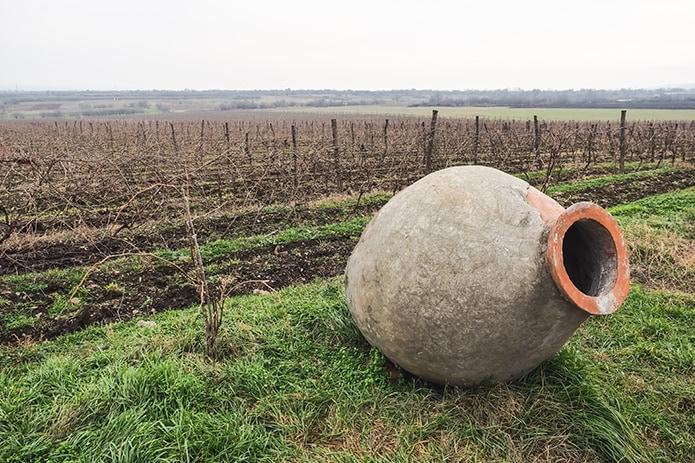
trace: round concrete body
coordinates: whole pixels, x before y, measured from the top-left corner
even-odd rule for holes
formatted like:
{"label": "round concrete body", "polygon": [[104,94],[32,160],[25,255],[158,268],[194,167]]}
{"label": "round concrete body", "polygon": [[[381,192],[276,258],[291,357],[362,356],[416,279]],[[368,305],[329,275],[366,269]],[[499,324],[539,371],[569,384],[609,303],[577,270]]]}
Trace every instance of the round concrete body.
{"label": "round concrete body", "polygon": [[429,175],[394,196],[369,223],[346,265],[346,292],[351,313],[366,339],[402,368],[431,382],[470,386],[486,381],[509,381],[523,376],[560,349],[577,327],[592,313],[609,313],[617,309],[626,297],[629,280],[625,244],[614,220],[602,209],[588,202],[566,211],[559,204],[521,180],[491,168],[472,166],[449,168]]}

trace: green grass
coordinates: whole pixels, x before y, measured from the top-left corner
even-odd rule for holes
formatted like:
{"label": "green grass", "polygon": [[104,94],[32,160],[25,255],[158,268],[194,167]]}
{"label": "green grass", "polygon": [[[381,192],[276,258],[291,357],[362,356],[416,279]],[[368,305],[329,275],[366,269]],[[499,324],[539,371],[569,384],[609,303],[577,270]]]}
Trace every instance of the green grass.
{"label": "green grass", "polygon": [[0,276],[0,281],[14,287],[14,291],[19,292],[40,292],[46,289],[52,284],[58,285],[71,284],[76,284],[81,279],[82,275],[81,270],[76,267],[63,269],[51,269],[41,272],[35,272],[20,274],[13,274]]}
{"label": "green grass", "polygon": [[[552,170],[552,178],[569,178],[573,176],[584,176],[584,165],[576,164],[572,165],[564,165],[558,168]],[[625,162],[625,169],[628,171],[648,171],[657,169],[657,163],[646,163],[639,161]],[[604,162],[590,165],[589,172],[599,172],[594,176],[598,177],[605,174],[601,172],[618,171],[617,164],[610,162]],[[545,179],[547,173],[546,169],[537,170],[514,174],[512,175],[527,181],[536,180],[536,181]]]}
{"label": "green grass", "polygon": [[695,187],[668,193],[646,197],[630,203],[613,207],[608,210],[625,225],[629,225],[639,221],[647,220],[653,226],[672,228],[674,223],[678,224],[675,230],[683,233],[685,237],[695,239],[691,232],[695,226]]}
{"label": "green grass", "polygon": [[532,461],[685,461],[695,450],[692,409],[694,348],[692,298],[635,287],[625,306],[614,317],[597,317],[585,324],[562,351],[519,382],[469,390],[436,387],[409,378],[389,383],[380,352],[368,346],[355,328],[346,307],[340,278],[291,288],[266,296],[245,296],[229,300],[220,346],[225,356],[216,364],[205,359],[202,323],[195,309],[167,312],[153,317],[156,327],[138,328],[135,321],[87,330],[36,346],[1,349],[0,368],[0,461],[152,461]]}
{"label": "green grass", "polygon": [[623,174],[603,175],[583,180],[576,182],[568,183],[552,186],[547,189],[547,194],[551,196],[557,193],[565,193],[584,190],[590,188],[601,188],[611,184],[619,182],[632,181],[656,176],[675,171],[670,167],[663,167],[658,169],[649,170],[625,173]]}
{"label": "green grass", "polygon": [[653,287],[691,292],[695,286],[695,213],[695,186],[684,190],[648,197],[631,203],[610,208],[609,212],[615,217],[623,230],[629,250],[632,274]]}
{"label": "green grass", "polygon": [[695,330],[695,295],[691,294],[649,290],[641,287],[633,287],[626,305],[612,317],[593,317],[575,336],[574,344],[591,358],[597,378],[602,378],[625,416],[629,416],[638,427],[644,430],[640,439],[666,461],[688,461],[695,453],[695,416],[693,412],[695,393]]}
{"label": "green grass", "polygon": [[48,283],[41,281],[37,282],[29,281],[25,281],[17,284],[15,290],[18,292],[30,293],[41,292],[48,287]]}
{"label": "green grass", "polygon": [[[284,244],[300,240],[319,239],[348,235],[358,237],[371,218],[370,216],[362,216],[343,222],[332,223],[313,227],[291,227],[274,234],[257,235],[232,239],[221,239],[200,245],[201,256],[204,260],[218,257],[222,255],[243,250],[272,245]],[[174,260],[188,256],[190,252],[187,248],[179,250],[164,250],[155,252],[159,256],[170,260]]]}
{"label": "green grass", "polygon": [[27,326],[33,326],[35,322],[35,318],[27,315],[24,309],[20,308],[6,313],[2,317],[2,322],[0,326],[2,329],[11,330],[21,328]]}
{"label": "green grass", "polygon": [[48,317],[55,317],[69,313],[75,310],[80,304],[82,300],[78,298],[72,301],[68,296],[56,293],[53,296],[53,302],[51,306],[48,310]]}

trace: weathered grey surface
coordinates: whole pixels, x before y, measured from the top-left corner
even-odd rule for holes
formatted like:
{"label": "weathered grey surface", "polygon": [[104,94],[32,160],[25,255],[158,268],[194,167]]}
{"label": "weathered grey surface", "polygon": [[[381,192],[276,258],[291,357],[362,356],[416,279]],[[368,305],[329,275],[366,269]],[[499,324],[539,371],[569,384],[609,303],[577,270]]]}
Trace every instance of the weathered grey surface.
{"label": "weathered grey surface", "polygon": [[367,227],[349,260],[346,271],[346,290],[350,309],[358,326],[368,341],[405,370],[434,382],[473,386],[485,380],[508,381],[524,375],[560,349],[568,338],[589,315],[562,299],[547,271],[544,255],[548,231],[537,210],[526,202],[528,183],[493,169],[477,166],[449,168],[429,175],[404,190],[387,203]]}

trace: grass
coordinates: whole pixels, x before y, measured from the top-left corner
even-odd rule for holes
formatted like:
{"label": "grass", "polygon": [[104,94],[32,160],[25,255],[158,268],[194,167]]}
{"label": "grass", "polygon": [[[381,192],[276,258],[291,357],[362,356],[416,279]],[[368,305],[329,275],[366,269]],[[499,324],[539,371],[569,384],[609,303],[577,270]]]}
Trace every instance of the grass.
{"label": "grass", "polygon": [[[51,306],[48,311],[48,317],[55,317],[69,313],[77,309],[80,304],[82,300],[78,298],[72,299],[66,296],[61,294],[55,293],[53,296],[53,302]],[[83,289],[80,292],[84,294],[87,292]]]}
{"label": "grass", "polygon": [[13,274],[0,276],[0,281],[14,286],[15,292],[41,292],[48,288],[52,285],[75,284],[81,279],[82,274],[79,268],[74,267],[63,269],[51,269],[41,272],[33,272],[21,274]]}
{"label": "grass", "polygon": [[622,174],[604,175],[586,179],[580,181],[552,186],[547,189],[547,194],[552,196],[553,194],[580,191],[590,188],[601,188],[614,183],[629,181],[635,181],[675,171],[673,167],[662,167],[658,169],[632,172]]}
{"label": "grass", "polygon": [[692,298],[636,287],[617,316],[591,319],[558,354],[519,382],[469,390],[437,387],[411,378],[389,382],[380,353],[366,344],[354,326],[346,307],[340,278],[286,289],[276,294],[229,299],[220,346],[227,354],[217,364],[205,360],[201,321],[195,309],[166,312],[153,317],[156,327],[139,328],[134,321],[90,329],[39,345],[3,349],[0,367],[0,461],[433,461],[685,461],[695,450],[692,410],[694,348]]}
{"label": "grass", "polygon": [[20,308],[6,313],[2,316],[2,325],[1,325],[4,329],[11,330],[28,326],[33,326],[35,322],[35,318],[27,315],[24,309]]}
{"label": "grass", "polygon": [[[372,217],[362,216],[346,221],[311,227],[291,227],[274,234],[255,235],[233,239],[221,239],[206,243],[200,246],[201,255],[204,260],[218,257],[225,254],[265,246],[283,244],[301,240],[320,239],[347,235],[359,237],[363,229]],[[174,260],[187,257],[190,251],[186,249],[180,250],[167,250],[159,251],[155,254],[170,260]]]}
{"label": "grass", "polygon": [[41,292],[47,288],[48,284],[42,281],[37,282],[29,281],[25,281],[17,284],[15,290],[18,292],[30,293]]}
{"label": "grass", "polygon": [[695,187],[683,190],[649,197],[624,205],[617,206],[609,209],[623,229],[628,244],[633,275],[654,287],[692,292],[695,287]]}
{"label": "grass", "polygon": [[621,218],[627,226],[637,221],[647,220],[652,226],[672,228],[690,238],[695,239],[692,220],[695,216],[695,186],[686,189],[640,199],[628,204],[616,206],[609,210],[612,214]]}
{"label": "grass", "polygon": [[625,416],[630,416],[643,431],[640,438],[646,446],[653,448],[666,461],[688,461],[695,453],[695,435],[692,431],[695,425],[693,411],[695,392],[695,333],[692,328],[695,323],[695,295],[689,294],[650,290],[638,286],[633,287],[627,304],[613,317],[594,317],[586,324],[574,340],[578,348],[587,352],[595,366],[596,375],[611,383],[610,388]]}

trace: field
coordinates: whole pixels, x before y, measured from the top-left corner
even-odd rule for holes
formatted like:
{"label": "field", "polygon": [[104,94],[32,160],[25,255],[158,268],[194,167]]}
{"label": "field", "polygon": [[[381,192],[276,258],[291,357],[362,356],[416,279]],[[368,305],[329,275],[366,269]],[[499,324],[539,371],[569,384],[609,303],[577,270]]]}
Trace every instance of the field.
{"label": "field", "polygon": [[[539,119],[451,118],[342,114],[267,112],[248,117],[192,119],[191,113],[168,119],[21,120],[0,122],[0,428],[0,461],[687,461],[695,454],[695,313],[695,126],[690,121],[631,121],[621,129],[618,120],[574,122]],[[588,199],[610,210],[624,229],[631,254],[633,288],[626,304],[616,315],[587,321],[561,352],[520,381],[470,390],[432,386],[399,370],[363,340],[347,313],[340,276],[350,253],[370,217],[397,191],[435,169],[472,163],[493,166],[525,179],[565,205]],[[196,253],[191,252],[192,223],[203,269],[213,293],[226,278],[231,284],[214,360],[208,357],[196,275]]]}
{"label": "field", "polygon": [[372,116],[387,117],[427,117],[433,108],[439,108],[441,118],[472,118],[476,116],[487,119],[528,120],[535,116],[548,121],[607,121],[615,119],[621,109],[627,109],[630,121],[695,121],[695,90],[682,89],[594,91],[590,90],[572,91],[464,91],[398,90],[380,91],[292,90],[288,89],[270,91],[225,91],[221,90],[199,91],[126,91],[0,92],[0,120],[125,118],[136,119],[190,119],[192,114],[197,114],[198,119],[214,120],[251,119],[299,119],[330,116],[339,118]]}
{"label": "field", "polygon": [[[534,114],[541,119],[551,121],[606,121],[614,119],[619,112],[615,109],[605,108],[521,108],[499,107],[445,107],[439,109],[440,117],[445,118],[473,118],[477,116],[488,119],[521,120],[533,119]],[[405,116],[424,117],[431,113],[431,107],[423,106],[411,107],[392,105],[365,105],[361,106],[345,106],[337,108],[306,108],[293,110],[285,109],[275,110],[290,116],[294,113],[309,112],[317,114],[332,114],[341,117],[352,115],[392,116],[401,117]],[[631,120],[642,121],[695,121],[695,110],[661,109],[632,109],[628,111]]]}

